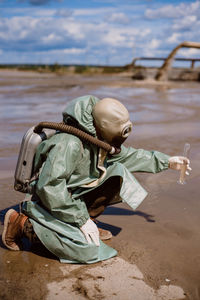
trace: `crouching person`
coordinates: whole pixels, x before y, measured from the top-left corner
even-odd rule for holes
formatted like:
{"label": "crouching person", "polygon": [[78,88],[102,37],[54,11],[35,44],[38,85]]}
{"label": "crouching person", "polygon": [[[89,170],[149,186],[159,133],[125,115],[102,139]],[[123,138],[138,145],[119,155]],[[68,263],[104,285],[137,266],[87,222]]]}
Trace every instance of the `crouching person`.
{"label": "crouching person", "polygon": [[171,168],[178,170],[185,162],[189,170],[189,160],[183,157],[172,157],[157,151],[149,151],[127,147],[122,145],[131,132],[132,125],[129,119],[129,113],[122,103],[115,99],[107,98],[100,100],[93,96],[86,96],[75,99],[69,103],[63,114],[63,120],[66,124],[70,124],[95,137],[110,144],[118,150],[118,154],[111,155],[101,148],[81,140],[75,135],[58,132],[50,138],[42,142],[37,149],[34,165],[35,171],[39,171],[39,177],[35,184],[34,193],[29,201],[23,201],[21,214],[12,209],[8,210],[5,216],[2,239],[5,246],[11,250],[20,250],[22,237],[27,236],[32,243],[37,242],[41,243],[64,263],[93,263],[111,258],[117,254],[116,250],[101,242],[112,237],[111,232],[97,227],[96,219],[104,210],[108,206],[122,201],[127,203],[132,209],[136,209],[148,194],[133,176],[131,172],[149,172],[156,173]]}

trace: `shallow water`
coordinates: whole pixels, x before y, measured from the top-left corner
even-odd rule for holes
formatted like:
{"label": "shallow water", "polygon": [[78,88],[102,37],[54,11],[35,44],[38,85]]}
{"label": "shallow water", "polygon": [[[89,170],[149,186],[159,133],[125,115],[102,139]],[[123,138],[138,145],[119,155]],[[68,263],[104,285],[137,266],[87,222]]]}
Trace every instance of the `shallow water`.
{"label": "shallow water", "polygon": [[[187,121],[187,119],[197,115],[197,110],[200,104],[199,93],[199,89],[195,88],[170,89],[162,91],[155,88],[108,86],[98,86],[89,88],[86,85],[81,87],[79,85],[67,88],[59,87],[51,92],[47,86],[39,93],[37,89],[37,85],[26,85],[12,86],[10,83],[4,86],[0,86],[0,97],[1,109],[0,113],[1,119],[1,125],[5,129],[0,135],[0,140],[2,148],[9,143],[10,145],[19,142],[20,137],[31,125],[35,125],[42,120],[55,121],[61,121],[62,117],[62,113],[68,101],[78,96],[86,94],[91,94],[100,98],[107,97],[116,97],[125,104],[129,111],[131,120],[134,125],[142,125],[149,124],[166,123],[172,121]],[[4,126],[5,122],[8,125]]]}
{"label": "shallow water", "polygon": [[[167,278],[183,287],[190,299],[195,299],[199,292],[200,264],[200,239],[199,234],[200,192],[199,188],[200,172],[200,85],[196,83],[171,83],[163,86],[155,84],[133,82],[130,78],[115,76],[111,77],[95,76],[91,77],[71,76],[63,77],[33,74],[28,76],[23,73],[0,72],[1,83],[0,88],[0,124],[1,128],[0,135],[0,195],[1,199],[0,206],[1,211],[23,199],[23,194],[18,193],[13,190],[13,177],[20,144],[23,135],[27,129],[41,121],[62,121],[62,112],[68,102],[75,97],[91,94],[100,98],[107,97],[114,97],[122,101],[129,111],[134,130],[125,144],[149,150],[154,149],[173,155],[182,155],[185,142],[189,142],[191,146],[190,158],[193,171],[187,180],[187,184],[183,186],[176,184],[179,174],[171,170],[157,174],[136,174],[137,178],[148,191],[149,195],[135,213],[127,207],[121,204],[117,206],[118,210],[109,210],[100,218],[105,227],[109,225],[113,232],[118,228],[118,234],[112,239],[111,243],[125,259],[137,263],[144,274],[147,282],[154,286],[162,284]],[[0,248],[3,254],[1,264],[6,265],[6,261],[19,259],[23,263],[27,261],[31,268],[35,255],[28,252],[17,254],[10,253],[6,249]],[[45,263],[45,258],[36,257],[35,267],[38,262]],[[7,270],[5,276],[10,278],[14,267]],[[28,272],[25,266],[24,273]]]}

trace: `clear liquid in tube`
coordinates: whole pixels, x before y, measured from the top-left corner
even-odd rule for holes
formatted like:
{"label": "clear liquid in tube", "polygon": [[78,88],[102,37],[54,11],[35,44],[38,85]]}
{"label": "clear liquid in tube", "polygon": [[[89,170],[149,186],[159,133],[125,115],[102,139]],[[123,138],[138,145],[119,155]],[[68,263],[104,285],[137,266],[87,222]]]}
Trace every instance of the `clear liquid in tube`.
{"label": "clear liquid in tube", "polygon": [[[180,174],[179,178],[178,183],[183,185],[186,184],[186,180],[185,179],[187,168],[187,164],[183,164],[181,167]],[[189,143],[185,143],[184,147],[183,156],[189,158],[190,146],[190,144]]]}

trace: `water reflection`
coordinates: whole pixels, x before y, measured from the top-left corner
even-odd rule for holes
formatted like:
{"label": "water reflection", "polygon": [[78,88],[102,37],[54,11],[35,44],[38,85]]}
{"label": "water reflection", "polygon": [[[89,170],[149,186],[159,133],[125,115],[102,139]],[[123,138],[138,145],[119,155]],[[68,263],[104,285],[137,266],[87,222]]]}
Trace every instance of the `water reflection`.
{"label": "water reflection", "polygon": [[199,107],[200,105],[199,89],[192,89],[192,92],[191,89],[186,89],[186,88],[184,89],[171,89],[169,92],[169,97],[168,97],[170,102],[178,103],[179,104],[183,104],[194,105]]}
{"label": "water reflection", "polygon": [[[117,87],[102,86],[94,88],[92,85],[90,88],[79,85],[74,85],[70,88],[61,88],[50,90],[47,87],[45,91],[39,92],[39,86],[34,85],[4,86],[0,86],[0,97],[1,109],[0,113],[1,119],[1,125],[6,124],[0,134],[0,141],[2,146],[10,144],[15,144],[29,127],[34,125],[41,121],[56,121],[60,122],[62,119],[62,113],[68,101],[81,95],[87,94],[91,94],[100,98],[109,97],[115,97],[122,101],[128,109],[130,113],[130,117],[133,123],[140,125],[138,133],[145,123],[150,124],[182,120],[195,114],[195,109],[200,106],[199,93],[199,89],[196,88],[192,89],[192,94],[190,88],[178,89],[165,89],[137,87]],[[150,127],[145,130],[151,132]],[[161,127],[159,132],[162,132]]]}

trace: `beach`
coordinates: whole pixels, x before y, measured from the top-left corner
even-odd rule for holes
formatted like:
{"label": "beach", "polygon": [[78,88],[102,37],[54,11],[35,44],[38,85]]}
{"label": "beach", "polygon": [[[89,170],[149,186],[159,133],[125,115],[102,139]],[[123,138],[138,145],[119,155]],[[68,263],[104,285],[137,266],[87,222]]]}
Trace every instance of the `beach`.
{"label": "beach", "polygon": [[117,98],[128,108],[133,126],[133,130],[125,145],[148,150],[157,150],[173,156],[182,155],[185,143],[190,143],[191,147],[190,156],[192,170],[191,175],[187,176],[185,185],[178,184],[179,172],[168,170],[157,174],[137,173],[133,174],[147,191],[148,195],[135,212],[127,205],[123,203],[108,207],[98,219],[101,227],[110,230],[113,234],[113,238],[106,243],[118,251],[118,256],[107,261],[91,265],[65,265],[58,262],[47,252],[28,248],[24,251],[16,252],[8,251],[0,241],[0,299],[92,299],[114,299],[118,300],[145,299],[200,299],[200,237],[199,233],[200,221],[199,215],[200,211],[200,101],[199,97],[200,89],[200,83],[183,81],[157,82],[153,80],[133,80],[130,73],[112,74],[95,74],[91,75],[42,73],[5,70],[0,70],[0,79],[1,128],[0,137],[0,215],[1,219],[0,234],[2,233],[4,214],[8,208],[17,206],[24,198],[24,194],[15,191],[13,187],[14,173],[22,137],[27,130],[41,121],[62,121],[62,112],[68,102],[77,97],[90,94],[99,98],[110,97]]}

